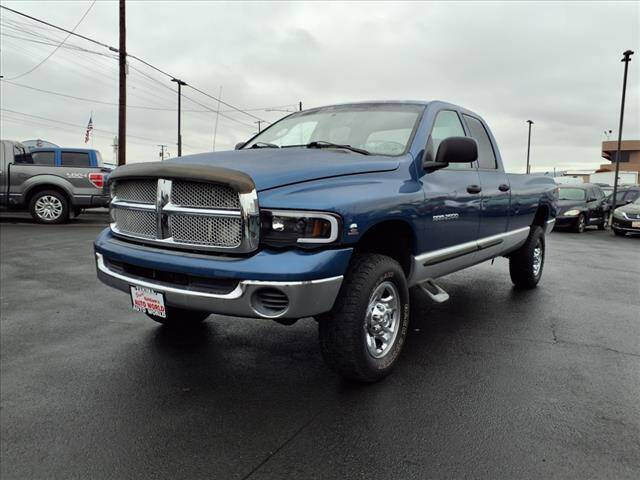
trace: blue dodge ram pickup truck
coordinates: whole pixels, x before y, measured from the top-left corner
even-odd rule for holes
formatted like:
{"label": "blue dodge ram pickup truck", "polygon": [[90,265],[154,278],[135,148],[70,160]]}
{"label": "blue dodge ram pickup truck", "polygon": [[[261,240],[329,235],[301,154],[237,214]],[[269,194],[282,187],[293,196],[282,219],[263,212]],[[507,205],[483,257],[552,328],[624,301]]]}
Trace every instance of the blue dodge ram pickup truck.
{"label": "blue dodge ram pickup truck", "polygon": [[210,313],[271,319],[287,325],[310,315],[318,321],[321,352],[330,367],[345,377],[367,382],[379,380],[390,372],[401,351],[407,335],[410,309],[409,288],[420,288],[436,302],[448,300],[448,294],[433,281],[440,277],[502,255],[509,258],[510,277],[518,288],[534,288],[541,278],[545,257],[545,234],[551,230],[557,213],[557,188],[550,178],[505,173],[496,141],[481,116],[455,105],[438,102],[381,102],[338,105],[298,112],[281,119],[233,151],[186,156],[161,163],[138,163],[117,168],[110,176],[112,224],[94,242],[99,280],[130,295],[133,308],[164,324],[179,326],[204,320]]}

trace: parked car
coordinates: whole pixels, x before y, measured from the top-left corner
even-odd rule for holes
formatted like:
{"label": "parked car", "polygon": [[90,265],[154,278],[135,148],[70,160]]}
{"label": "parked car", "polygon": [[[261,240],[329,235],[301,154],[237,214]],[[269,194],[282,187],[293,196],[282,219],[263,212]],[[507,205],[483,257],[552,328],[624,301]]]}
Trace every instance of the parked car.
{"label": "parked car", "polygon": [[2,140],[0,151],[0,206],[5,209],[20,210],[28,210],[38,223],[65,223],[72,212],[76,217],[84,208],[106,207],[110,199],[106,185],[107,169],[102,168],[100,155],[98,151],[90,149],[52,148],[32,149],[29,153],[20,142]]}
{"label": "parked car", "polygon": [[[640,196],[640,186],[636,185],[623,185],[618,187],[616,194],[616,208],[633,202]],[[610,207],[613,200],[613,187],[611,187],[611,193],[607,197],[607,202]]]}
{"label": "parked car", "polygon": [[612,222],[612,229],[616,235],[623,236],[627,233],[640,233],[640,195],[635,200],[614,210]]}
{"label": "parked car", "polygon": [[409,328],[409,287],[419,287],[437,302],[450,298],[434,279],[499,256],[509,257],[510,278],[517,287],[534,288],[541,279],[545,258],[545,233],[551,229],[556,215],[556,186],[552,178],[506,173],[493,135],[480,116],[464,108],[441,102],[383,102],[332,106],[294,113],[268,127],[234,151],[193,155],[158,163],[138,163],[117,168],[110,176],[112,225],[95,239],[96,272],[101,281],[130,295],[133,308],[164,324],[178,326],[204,320],[210,313],[271,319],[287,325],[310,315],[319,322],[320,347],[327,364],[345,377],[372,382],[388,374],[399,356]]}
{"label": "parked car", "polygon": [[576,184],[572,185],[559,185],[558,204],[559,212],[556,220],[555,227],[560,229],[565,228],[571,228],[574,232],[582,233],[587,226],[595,225],[601,230],[605,229],[609,210],[609,206],[606,202],[604,194],[599,186],[592,184]]}

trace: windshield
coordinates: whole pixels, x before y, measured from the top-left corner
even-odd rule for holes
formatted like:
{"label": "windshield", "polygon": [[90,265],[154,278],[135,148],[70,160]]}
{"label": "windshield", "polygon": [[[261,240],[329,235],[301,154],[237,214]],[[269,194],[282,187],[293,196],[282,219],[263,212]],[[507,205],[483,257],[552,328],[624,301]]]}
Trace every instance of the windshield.
{"label": "windshield", "polygon": [[640,196],[634,200],[633,203],[635,205],[640,205]]}
{"label": "windshield", "polygon": [[243,148],[259,147],[268,144],[279,147],[296,147],[305,146],[312,142],[327,142],[340,145],[346,145],[365,150],[373,154],[395,156],[405,153],[424,106],[407,104],[364,104],[327,107],[293,114],[276,123],[251,140]]}
{"label": "windshield", "polygon": [[586,190],[578,188],[562,188],[562,186],[559,190],[559,200],[574,200],[581,201],[586,199]]}

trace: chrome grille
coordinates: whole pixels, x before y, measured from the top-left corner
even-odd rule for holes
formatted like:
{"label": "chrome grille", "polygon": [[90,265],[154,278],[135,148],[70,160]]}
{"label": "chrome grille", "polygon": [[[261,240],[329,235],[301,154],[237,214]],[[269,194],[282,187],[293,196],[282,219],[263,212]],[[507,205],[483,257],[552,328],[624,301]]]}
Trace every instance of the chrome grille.
{"label": "chrome grille", "polygon": [[114,211],[115,222],[119,231],[129,235],[139,236],[145,238],[155,238],[157,229],[156,224],[156,218],[155,211],[124,209],[116,208]]}
{"label": "chrome grille", "polygon": [[157,180],[124,180],[116,182],[115,186],[115,196],[120,200],[128,202],[150,204],[155,204],[156,200],[157,184]]}
{"label": "chrome grille", "polygon": [[229,248],[239,246],[242,238],[242,220],[238,217],[230,217],[210,216],[175,214],[169,215],[169,227],[173,237],[174,241],[187,244],[192,244],[218,246]]}
{"label": "chrome grille", "polygon": [[198,182],[180,181],[172,181],[171,200],[173,204],[187,207],[204,208],[235,209],[240,209],[238,193],[230,187],[222,185]]}
{"label": "chrome grille", "polygon": [[115,195],[111,203],[113,221],[111,228],[115,235],[137,238],[144,242],[165,246],[197,249],[242,252],[250,252],[257,248],[259,241],[260,224],[257,197],[255,190],[247,193],[239,193],[229,186],[221,184],[169,179],[143,180],[123,178],[115,181]]}

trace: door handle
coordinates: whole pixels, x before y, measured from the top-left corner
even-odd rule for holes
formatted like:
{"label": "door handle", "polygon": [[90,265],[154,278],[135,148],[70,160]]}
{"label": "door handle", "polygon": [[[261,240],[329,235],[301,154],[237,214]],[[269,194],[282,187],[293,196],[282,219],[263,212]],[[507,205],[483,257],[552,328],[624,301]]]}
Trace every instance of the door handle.
{"label": "door handle", "polygon": [[498,189],[503,192],[506,192],[510,190],[510,186],[506,184],[502,184],[498,186]]}
{"label": "door handle", "polygon": [[482,188],[478,185],[472,184],[473,185],[468,185],[466,189],[468,193],[472,194],[476,194],[481,192]]}

